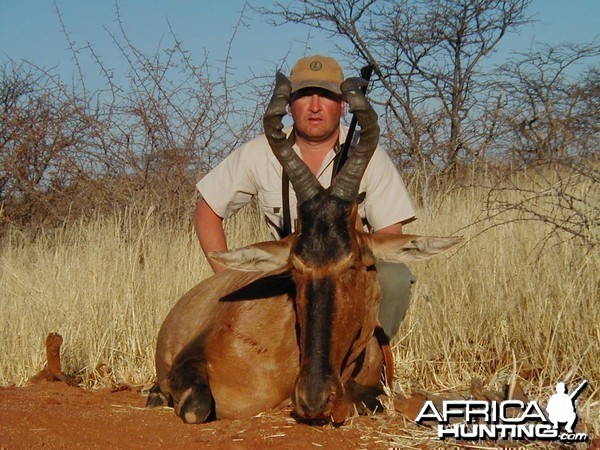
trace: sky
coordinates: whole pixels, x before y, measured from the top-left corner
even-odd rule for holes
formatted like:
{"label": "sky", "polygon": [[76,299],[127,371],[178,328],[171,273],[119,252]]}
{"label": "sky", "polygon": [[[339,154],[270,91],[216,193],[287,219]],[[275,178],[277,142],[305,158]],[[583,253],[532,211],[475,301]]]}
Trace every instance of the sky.
{"label": "sky", "polygon": [[[297,59],[307,54],[321,53],[335,55],[335,48],[332,42],[304,26],[290,25],[275,27],[247,7],[243,12],[246,0],[97,0],[0,0],[0,66],[11,60],[18,62],[25,60],[59,75],[66,81],[75,73],[75,66],[57,9],[73,46],[79,49],[90,43],[106,66],[117,71],[125,65],[109,34],[120,34],[115,12],[118,5],[123,26],[129,38],[136,47],[149,54],[172,43],[170,27],[196,62],[201,62],[206,53],[211,64],[222,67],[231,39],[230,68],[233,77],[242,80],[256,74],[263,74],[281,67],[288,70]],[[518,33],[510,33],[501,43],[493,60],[500,61],[515,51],[525,51],[537,44],[555,44],[567,41],[577,43],[599,42],[600,0],[534,0],[528,12],[536,21],[520,29]],[[93,80],[100,72],[88,56],[80,57],[84,76]],[[268,0],[255,0],[250,3],[266,6],[275,3]]]}

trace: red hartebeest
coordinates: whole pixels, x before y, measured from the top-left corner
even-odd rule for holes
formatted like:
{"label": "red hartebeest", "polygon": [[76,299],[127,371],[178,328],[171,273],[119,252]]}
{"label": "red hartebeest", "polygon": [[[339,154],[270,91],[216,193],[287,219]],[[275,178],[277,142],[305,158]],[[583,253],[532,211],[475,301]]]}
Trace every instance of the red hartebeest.
{"label": "red hartebeest", "polygon": [[427,258],[454,246],[461,238],[438,238],[409,235],[373,235],[356,230],[358,185],[380,137],[376,114],[360,91],[357,78],[342,82],[343,97],[361,125],[361,138],[352,155],[329,188],[325,190],[296,153],[282,129],[282,118],[290,98],[291,87],[286,77],[278,73],[275,91],[264,117],[265,133],[270,146],[290,178],[298,198],[299,218],[298,231],[279,241],[265,242],[210,256],[231,269],[203,281],[187,293],[171,310],[159,332],[156,354],[157,381],[148,398],[148,405],[173,404],[177,415],[189,423],[199,423],[211,418],[236,418],[253,415],[279,405],[291,396],[296,414],[301,419],[332,419],[337,423],[343,422],[349,404],[354,403],[361,410],[381,408],[376,396],[380,394],[384,356],[375,334],[380,293],[374,264],[377,260],[401,262]]}

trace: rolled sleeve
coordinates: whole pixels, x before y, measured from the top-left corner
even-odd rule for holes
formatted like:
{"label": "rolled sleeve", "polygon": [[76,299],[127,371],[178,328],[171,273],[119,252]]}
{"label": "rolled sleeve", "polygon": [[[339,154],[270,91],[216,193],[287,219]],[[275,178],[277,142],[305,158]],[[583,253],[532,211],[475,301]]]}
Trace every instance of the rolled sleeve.
{"label": "rolled sleeve", "polygon": [[410,221],[416,217],[415,209],[405,185],[398,171],[389,157],[384,151],[378,148],[368,165],[361,184],[361,192],[366,192],[364,204],[364,213],[373,231],[377,231],[393,224]]}
{"label": "rolled sleeve", "polygon": [[216,214],[223,218],[229,217],[249,202],[257,192],[256,185],[253,180],[253,173],[252,158],[249,158],[248,144],[244,144],[233,152],[216,167],[199,181],[196,186],[203,198]]}

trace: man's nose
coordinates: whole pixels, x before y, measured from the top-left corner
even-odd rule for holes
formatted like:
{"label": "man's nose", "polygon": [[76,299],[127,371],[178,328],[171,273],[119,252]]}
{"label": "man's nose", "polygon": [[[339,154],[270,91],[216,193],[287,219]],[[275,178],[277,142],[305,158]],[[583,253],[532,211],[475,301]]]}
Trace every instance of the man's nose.
{"label": "man's nose", "polygon": [[311,112],[317,112],[321,110],[321,98],[318,94],[313,94],[311,98],[310,107]]}

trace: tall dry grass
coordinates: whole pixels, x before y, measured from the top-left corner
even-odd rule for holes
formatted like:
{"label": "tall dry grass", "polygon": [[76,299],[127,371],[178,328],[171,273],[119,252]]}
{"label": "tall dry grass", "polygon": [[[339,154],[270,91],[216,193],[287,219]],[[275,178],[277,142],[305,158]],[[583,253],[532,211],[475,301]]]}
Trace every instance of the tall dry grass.
{"label": "tall dry grass", "polygon": [[[579,412],[600,431],[598,386],[600,382],[600,256],[571,242],[539,244],[548,233],[543,223],[513,221],[481,232],[492,224],[486,221],[479,222],[485,202],[484,188],[458,188],[437,192],[427,213],[421,211],[419,220],[405,227],[409,233],[443,235],[464,234],[467,242],[449,255],[410,265],[418,279],[414,287],[413,303],[395,344],[397,391],[425,390],[432,391],[464,389],[475,376],[495,388],[511,381],[515,376],[533,398],[548,398],[556,382],[586,378],[591,383],[580,398]],[[189,223],[168,223],[151,209],[142,212],[129,210],[119,215],[72,223],[30,238],[11,230],[0,243],[0,385],[23,384],[45,364],[44,338],[51,331],[64,335],[63,362],[65,372],[82,373],[88,386],[95,384],[91,375],[98,364],[107,364],[113,371],[102,383],[148,383],[152,378],[155,339],[163,317],[184,292],[210,273]],[[239,246],[266,238],[266,233],[257,215],[249,208],[226,224],[231,246]]]}
{"label": "tall dry grass", "polygon": [[[572,386],[583,378],[589,380],[589,386],[580,397],[578,410],[598,433],[600,428],[600,255],[597,250],[582,245],[568,234],[555,234],[554,223],[524,220],[521,213],[505,214],[497,220],[484,220],[488,188],[456,187],[438,195],[432,200],[435,206],[417,220],[405,227],[406,232],[421,234],[461,234],[467,238],[465,244],[450,255],[411,265],[417,278],[410,311],[394,344],[398,390],[408,392],[414,389],[449,391],[468,389],[470,380],[478,377],[490,388],[499,391],[512,382],[518,382],[532,399],[548,399],[559,380]],[[504,200],[508,202],[522,202],[522,192],[512,189],[516,185],[530,183],[533,177],[514,174]],[[599,223],[600,200],[600,195],[594,200],[599,208],[588,211],[590,222]],[[473,183],[482,184],[480,175],[472,174]],[[591,187],[578,185],[578,189],[585,190]],[[600,187],[592,186],[597,194]],[[597,228],[589,233],[599,233]]]}
{"label": "tall dry grass", "polygon": [[[0,243],[0,385],[23,384],[45,365],[45,335],[56,331],[64,337],[62,358],[63,372],[81,374],[90,386],[90,376],[100,363],[112,368],[111,376],[101,382],[146,383],[152,378],[155,341],[159,327],[171,307],[185,291],[212,273],[201,252],[190,222],[174,223],[163,220],[152,207],[144,211],[127,210],[113,217],[99,217],[66,225],[62,228],[40,233],[34,239],[11,229]],[[232,248],[265,239],[267,235],[252,210],[248,207],[226,223],[226,229]]]}

